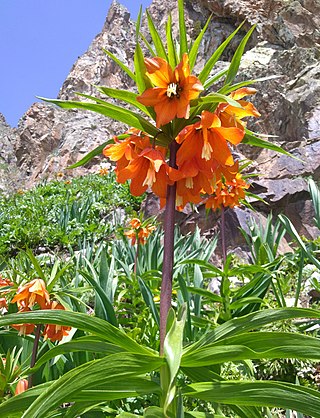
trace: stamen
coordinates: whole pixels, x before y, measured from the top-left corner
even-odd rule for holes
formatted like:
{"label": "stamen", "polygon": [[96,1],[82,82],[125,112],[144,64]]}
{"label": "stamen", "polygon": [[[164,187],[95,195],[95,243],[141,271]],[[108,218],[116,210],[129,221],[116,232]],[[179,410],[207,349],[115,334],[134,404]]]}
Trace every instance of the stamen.
{"label": "stamen", "polygon": [[170,83],[167,88],[167,93],[166,91],[167,97],[172,98],[170,97],[176,96],[178,95],[177,88],[178,90],[178,85],[174,83]]}

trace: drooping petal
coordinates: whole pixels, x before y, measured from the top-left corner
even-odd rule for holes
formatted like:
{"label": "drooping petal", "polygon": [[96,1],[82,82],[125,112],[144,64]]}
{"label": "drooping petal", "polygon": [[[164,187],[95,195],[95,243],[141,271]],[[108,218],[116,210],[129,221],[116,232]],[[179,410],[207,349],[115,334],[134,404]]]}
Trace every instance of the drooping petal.
{"label": "drooping petal", "polygon": [[219,127],[221,128],[215,128],[215,132],[218,132],[222,137],[226,139],[230,142],[235,145],[239,144],[242,140],[245,134],[245,133],[244,129],[234,128],[230,127],[230,128]]}

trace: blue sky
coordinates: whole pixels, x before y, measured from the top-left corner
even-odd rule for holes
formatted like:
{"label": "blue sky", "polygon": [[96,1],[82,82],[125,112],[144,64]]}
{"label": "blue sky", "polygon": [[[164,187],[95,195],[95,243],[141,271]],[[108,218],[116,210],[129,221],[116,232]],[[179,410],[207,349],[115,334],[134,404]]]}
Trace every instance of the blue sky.
{"label": "blue sky", "polygon": [[[76,59],[85,52],[93,39],[101,30],[112,0],[0,0],[0,56],[1,60],[0,71],[0,110],[10,125],[16,126],[19,119],[28,108],[37,100],[34,96],[56,97],[62,84]],[[120,2],[130,10],[132,19],[136,18],[141,3],[144,8],[151,4],[151,0],[121,0]]]}

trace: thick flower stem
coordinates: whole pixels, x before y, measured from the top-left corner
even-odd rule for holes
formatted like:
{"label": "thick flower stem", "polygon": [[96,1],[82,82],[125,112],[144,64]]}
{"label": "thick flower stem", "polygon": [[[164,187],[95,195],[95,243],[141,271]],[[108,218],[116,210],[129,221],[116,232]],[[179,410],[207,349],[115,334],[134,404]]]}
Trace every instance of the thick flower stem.
{"label": "thick flower stem", "polygon": [[[166,334],[166,324],[168,313],[171,307],[172,293],[172,276],[174,256],[174,237],[175,215],[176,189],[176,183],[167,187],[166,205],[164,223],[164,251],[160,302],[160,355],[164,354],[163,353],[164,342]],[[170,145],[170,159],[169,163],[170,167],[176,167],[176,154],[179,147],[175,140]]]}
{"label": "thick flower stem", "polygon": [[[42,327],[41,323],[40,325],[39,323],[36,328],[35,335],[32,352],[31,358],[30,367],[31,368],[35,365],[37,356],[39,341],[41,333]],[[31,388],[33,384],[32,374],[28,376],[28,388]]]}

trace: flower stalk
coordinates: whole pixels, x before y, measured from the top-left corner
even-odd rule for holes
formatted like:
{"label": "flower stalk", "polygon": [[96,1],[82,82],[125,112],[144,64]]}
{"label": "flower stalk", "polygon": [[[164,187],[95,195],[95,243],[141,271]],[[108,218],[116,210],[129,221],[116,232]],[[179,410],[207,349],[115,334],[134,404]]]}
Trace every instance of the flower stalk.
{"label": "flower stalk", "polygon": [[[161,287],[160,300],[160,355],[164,354],[163,353],[164,342],[166,334],[166,323],[169,310],[170,310],[172,298],[172,278],[174,255],[174,237],[175,215],[176,193],[176,182],[172,185],[168,185],[167,188],[166,205],[164,223],[164,249],[163,266]],[[170,155],[169,166],[176,169],[176,156],[179,145],[176,141],[173,140],[170,145]]]}
{"label": "flower stalk", "polygon": [[[38,349],[42,326],[41,324],[38,324],[35,331],[35,336],[32,351],[31,359],[30,364],[30,368],[33,368],[36,362]],[[31,388],[33,384],[33,376],[31,373],[28,377],[28,388]]]}

